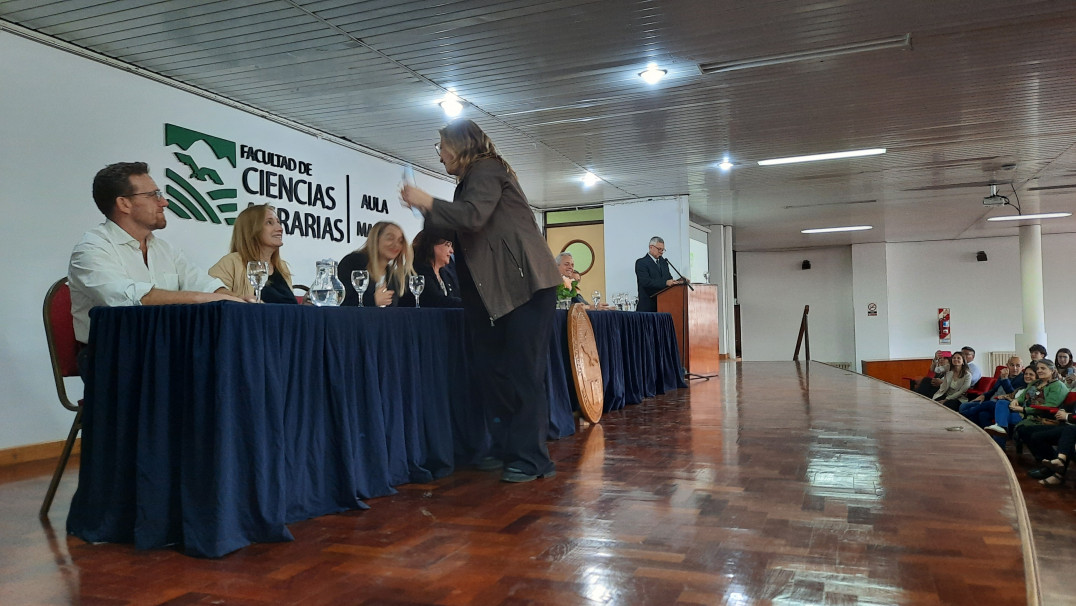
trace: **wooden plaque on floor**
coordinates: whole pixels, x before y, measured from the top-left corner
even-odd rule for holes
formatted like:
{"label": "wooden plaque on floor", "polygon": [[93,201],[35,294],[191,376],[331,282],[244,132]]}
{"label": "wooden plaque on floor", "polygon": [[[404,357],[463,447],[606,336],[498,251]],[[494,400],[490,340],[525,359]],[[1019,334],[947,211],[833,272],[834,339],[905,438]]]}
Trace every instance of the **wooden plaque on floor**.
{"label": "wooden plaque on floor", "polygon": [[567,332],[573,379],[582,415],[589,422],[596,423],[600,420],[604,407],[604,384],[601,372],[601,367],[592,325],[583,304],[576,303],[572,305],[568,314]]}
{"label": "wooden plaque on floor", "polygon": [[710,284],[692,284],[693,291],[681,283],[667,288],[656,295],[658,311],[672,314],[682,364],[689,373],[700,375],[714,375],[718,373],[720,360],[717,296],[717,286]]}

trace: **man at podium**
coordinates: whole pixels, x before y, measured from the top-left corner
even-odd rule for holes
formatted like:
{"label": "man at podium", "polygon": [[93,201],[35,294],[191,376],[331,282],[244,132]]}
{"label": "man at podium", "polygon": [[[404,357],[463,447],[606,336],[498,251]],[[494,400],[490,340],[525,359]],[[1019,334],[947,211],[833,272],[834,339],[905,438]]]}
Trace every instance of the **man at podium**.
{"label": "man at podium", "polygon": [[638,300],[637,311],[644,312],[657,312],[657,304],[653,296],[660,291],[679,282],[672,278],[667,260],[662,257],[666,247],[664,241],[661,237],[656,236],[650,239],[648,254],[636,261],[635,266],[638,288]]}

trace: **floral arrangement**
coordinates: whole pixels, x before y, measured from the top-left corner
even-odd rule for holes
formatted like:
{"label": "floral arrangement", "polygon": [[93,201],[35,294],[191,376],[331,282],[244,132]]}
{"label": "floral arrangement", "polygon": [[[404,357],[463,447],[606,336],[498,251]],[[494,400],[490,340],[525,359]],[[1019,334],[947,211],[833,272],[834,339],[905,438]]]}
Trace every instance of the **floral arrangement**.
{"label": "floral arrangement", "polygon": [[573,281],[569,277],[562,276],[563,283],[556,287],[557,300],[566,299],[571,299],[578,294],[578,288],[579,280]]}

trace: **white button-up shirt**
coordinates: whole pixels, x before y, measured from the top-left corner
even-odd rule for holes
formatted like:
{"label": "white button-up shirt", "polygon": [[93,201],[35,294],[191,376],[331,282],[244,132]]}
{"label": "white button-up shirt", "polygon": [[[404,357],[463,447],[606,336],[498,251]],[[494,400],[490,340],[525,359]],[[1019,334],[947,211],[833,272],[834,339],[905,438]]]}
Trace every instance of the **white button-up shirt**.
{"label": "white button-up shirt", "polygon": [[112,221],[108,220],[85,233],[72,252],[68,273],[75,338],[82,343],[88,342],[90,329],[89,310],[96,306],[123,306],[140,305],[142,298],[153,288],[176,291],[212,292],[225,287],[223,283],[188,261],[181,251],[151,233],[147,239],[147,261],[144,262],[138,241]]}

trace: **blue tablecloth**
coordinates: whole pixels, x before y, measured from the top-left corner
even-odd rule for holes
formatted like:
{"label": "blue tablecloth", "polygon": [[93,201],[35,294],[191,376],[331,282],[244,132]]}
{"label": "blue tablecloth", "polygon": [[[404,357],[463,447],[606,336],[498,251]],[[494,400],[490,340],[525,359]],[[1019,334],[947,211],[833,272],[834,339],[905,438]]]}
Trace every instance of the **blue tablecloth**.
{"label": "blue tablecloth", "polygon": [[[86,387],[79,483],[68,518],[68,531],[87,541],[132,542],[141,549],[175,544],[191,555],[216,557],[255,542],[291,540],[286,523],[365,506],[360,499],[393,494],[393,486],[441,477],[482,455],[489,443],[479,408],[469,394],[463,314],[460,310],[324,308],[215,303],[153,307],[97,308],[91,312],[95,365]],[[606,389],[607,411],[680,386],[679,361],[669,315],[592,312]],[[566,371],[565,312],[559,312],[549,355],[550,438],[574,434],[574,388]]]}

